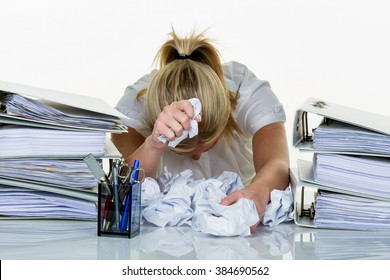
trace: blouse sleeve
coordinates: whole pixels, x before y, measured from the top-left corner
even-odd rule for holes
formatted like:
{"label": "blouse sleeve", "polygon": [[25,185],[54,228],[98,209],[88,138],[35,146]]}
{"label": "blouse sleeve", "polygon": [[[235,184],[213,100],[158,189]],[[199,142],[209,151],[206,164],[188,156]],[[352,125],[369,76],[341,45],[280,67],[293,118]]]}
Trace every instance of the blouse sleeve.
{"label": "blouse sleeve", "polygon": [[285,122],[286,118],[284,108],[272,90],[269,83],[267,81],[258,79],[246,66],[237,62],[231,62],[224,65],[224,70],[227,86],[234,92],[239,93],[240,96],[235,114],[236,120],[239,126],[245,134],[253,135],[261,128],[269,124],[277,122]]}
{"label": "blouse sleeve", "polygon": [[146,126],[145,120],[144,105],[144,100],[142,96],[138,101],[136,97],[139,91],[148,87],[149,81],[151,74],[145,75],[133,84],[128,86],[125,90],[124,94],[118,102],[114,109],[116,109],[125,115],[129,118],[125,124],[129,127],[131,127],[141,132]]}

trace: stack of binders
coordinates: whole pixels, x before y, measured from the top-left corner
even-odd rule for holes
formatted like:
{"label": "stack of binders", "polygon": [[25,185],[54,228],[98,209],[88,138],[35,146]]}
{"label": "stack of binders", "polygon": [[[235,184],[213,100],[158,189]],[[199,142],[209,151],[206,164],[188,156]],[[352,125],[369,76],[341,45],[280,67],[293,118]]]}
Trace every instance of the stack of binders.
{"label": "stack of binders", "polygon": [[117,159],[121,156],[106,134],[127,132],[122,121],[125,117],[100,99],[79,95],[5,82],[0,82],[0,218],[34,218],[97,220],[97,206],[98,196],[97,192],[99,180],[91,171],[84,160],[86,156],[93,154],[101,164],[103,159]]}
{"label": "stack of binders", "polygon": [[[311,97],[297,110],[295,118],[295,130],[293,136],[294,146],[302,150],[313,154],[312,160],[298,160],[298,170],[291,170],[291,179],[294,192],[294,220],[299,225],[320,228],[351,229],[356,230],[390,230],[390,117],[316,99]],[[318,121],[313,123],[313,119]]]}

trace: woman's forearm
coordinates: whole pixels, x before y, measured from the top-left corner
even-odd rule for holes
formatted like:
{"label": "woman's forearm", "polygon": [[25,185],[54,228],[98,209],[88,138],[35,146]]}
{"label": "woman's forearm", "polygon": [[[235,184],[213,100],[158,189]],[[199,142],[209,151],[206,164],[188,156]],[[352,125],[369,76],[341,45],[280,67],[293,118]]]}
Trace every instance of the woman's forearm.
{"label": "woman's forearm", "polygon": [[145,139],[145,141],[136,151],[125,158],[126,162],[131,165],[135,160],[140,160],[140,165],[145,172],[145,176],[155,178],[157,175],[157,169],[161,158],[165,150],[165,149],[153,147],[155,146],[151,144],[151,135]]}
{"label": "woman's forearm", "polygon": [[151,136],[145,138],[132,128],[128,128],[128,133],[118,134],[112,134],[111,139],[114,144],[122,155],[126,162],[132,167],[134,160],[139,160],[141,168],[145,170],[145,176],[151,177],[155,178],[156,176],[158,165],[160,161],[162,155],[167,147],[165,144],[158,142],[152,142]]}
{"label": "woman's forearm", "polygon": [[288,186],[289,182],[289,164],[285,160],[275,159],[266,163],[257,173],[251,182],[246,188],[255,195],[257,194],[261,194],[262,200],[267,203],[270,199],[270,194],[272,190],[276,189],[283,190]]}

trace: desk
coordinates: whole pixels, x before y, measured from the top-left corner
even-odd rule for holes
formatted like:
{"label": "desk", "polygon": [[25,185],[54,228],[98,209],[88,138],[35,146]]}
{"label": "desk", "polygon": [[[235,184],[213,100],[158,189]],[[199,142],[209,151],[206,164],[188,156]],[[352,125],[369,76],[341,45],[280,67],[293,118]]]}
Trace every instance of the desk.
{"label": "desk", "polygon": [[229,238],[215,237],[192,231],[190,227],[174,227],[162,228],[146,225],[141,227],[141,234],[131,239],[120,237],[97,237],[96,232],[96,223],[77,221],[0,220],[0,260],[30,260],[34,259],[43,260],[49,259],[56,260],[77,260],[82,259],[93,260],[100,259],[104,260],[155,259],[205,260],[238,259],[288,260],[295,259],[305,260],[320,259],[373,259],[390,260],[390,234],[386,232],[372,232],[329,230],[318,230],[300,227],[291,222],[281,224],[273,228],[261,226],[250,236],[244,238],[240,237],[233,237]]}

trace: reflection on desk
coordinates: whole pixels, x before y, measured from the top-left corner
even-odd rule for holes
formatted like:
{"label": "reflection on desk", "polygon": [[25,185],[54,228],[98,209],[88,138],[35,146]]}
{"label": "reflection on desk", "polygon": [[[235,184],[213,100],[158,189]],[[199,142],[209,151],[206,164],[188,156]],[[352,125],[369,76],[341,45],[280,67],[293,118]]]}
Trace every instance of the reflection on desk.
{"label": "reflection on desk", "polygon": [[260,227],[251,235],[247,237],[216,237],[193,231],[189,226],[162,228],[144,224],[139,235],[131,239],[120,237],[97,237],[96,232],[96,222],[74,221],[0,220],[0,259],[25,259],[54,259],[58,260],[79,259],[118,259],[122,260],[133,259],[193,259],[212,260],[231,259],[235,260],[258,259],[390,259],[390,235],[386,232],[381,232],[326,230],[318,230],[299,227],[292,223],[283,223],[273,228],[267,227]]}
{"label": "reflection on desk", "polygon": [[271,230],[267,227],[259,228],[254,235],[246,237],[217,237],[193,231],[190,227],[170,228],[149,228],[143,231],[140,240],[140,258],[145,259],[152,259],[157,256],[165,259],[170,258],[211,260],[226,259],[242,260],[249,259],[282,259],[284,255],[291,259],[289,255],[291,251],[292,240],[284,235],[293,232],[285,227],[280,226],[281,231],[276,228]]}
{"label": "reflection on desk", "polygon": [[94,254],[93,249],[96,245],[96,222],[74,221],[42,220],[0,220],[0,259],[23,259],[27,260],[32,259],[55,259],[59,260],[66,259],[92,259],[96,258],[96,254]]}
{"label": "reflection on desk", "polygon": [[314,259],[326,259],[330,260],[355,259],[370,260],[368,259],[386,260],[390,260],[390,232],[386,231],[346,231],[330,230],[319,230],[312,232],[298,234],[294,246],[294,253],[295,259],[308,259],[309,255]]}

